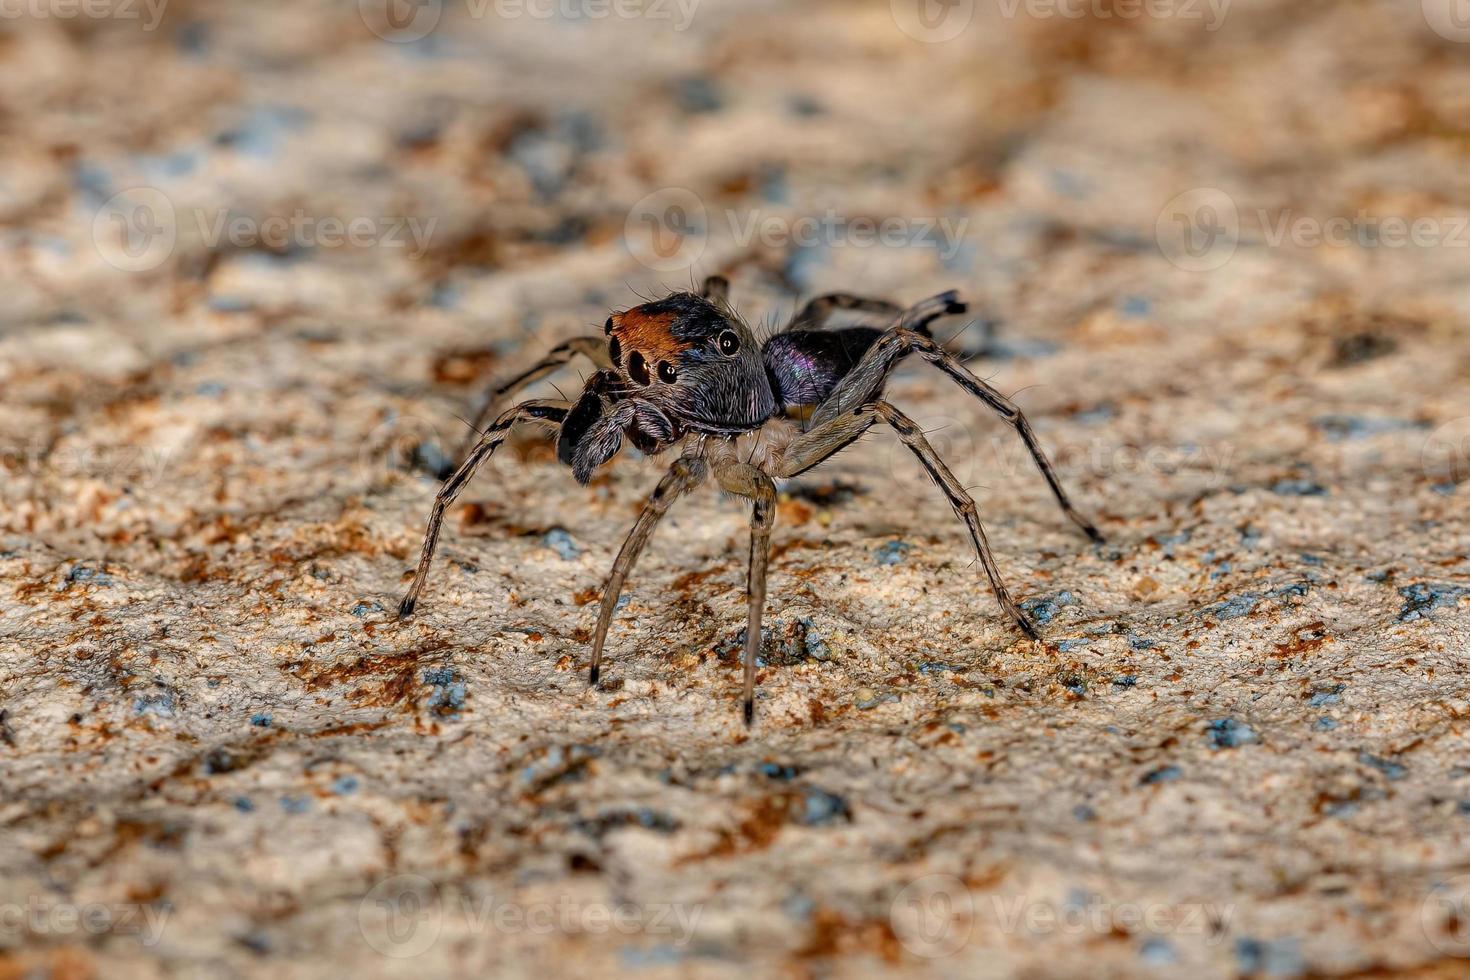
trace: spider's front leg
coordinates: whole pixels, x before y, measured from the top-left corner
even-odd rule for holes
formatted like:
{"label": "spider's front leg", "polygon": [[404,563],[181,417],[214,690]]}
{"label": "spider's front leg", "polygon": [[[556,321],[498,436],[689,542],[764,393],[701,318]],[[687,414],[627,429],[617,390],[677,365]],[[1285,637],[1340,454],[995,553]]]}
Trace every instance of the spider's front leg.
{"label": "spider's front leg", "polygon": [[543,359],[520,374],[492,389],[486,394],[470,425],[470,431],[457,449],[455,459],[457,463],[463,460],[492,411],[511,395],[548,376],[571,361],[576,355],[586,356],[599,370],[611,367],[605,339],[597,336],[582,336],[570,339],[552,348]]}
{"label": "spider's front leg", "polygon": [[593,643],[592,661],[589,670],[589,682],[593,687],[598,683],[602,654],[608,630],[625,582],[655,527],[676,500],[699,486],[708,474],[707,462],[698,455],[687,455],[677,459],[659,483],[619,551],[603,592]]}
{"label": "spider's front leg", "polygon": [[428,521],[422,551],[413,582],[399,609],[399,619],[411,615],[423,589],[442,527],[444,514],[470,481],[481,464],[488,459],[503,442],[512,426],[523,421],[559,425],[566,417],[570,407],[565,402],[533,400],[519,404],[502,414],[483,434],[452,476],[445,481],[437,495]]}

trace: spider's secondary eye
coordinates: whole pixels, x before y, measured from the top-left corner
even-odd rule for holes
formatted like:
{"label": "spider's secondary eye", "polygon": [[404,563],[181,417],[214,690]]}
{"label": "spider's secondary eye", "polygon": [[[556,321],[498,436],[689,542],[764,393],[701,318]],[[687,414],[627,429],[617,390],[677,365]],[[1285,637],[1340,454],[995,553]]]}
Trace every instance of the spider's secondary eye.
{"label": "spider's secondary eye", "polygon": [[621,362],[621,347],[618,339],[616,337],[609,339],[608,346],[608,353],[612,362],[616,365]]}
{"label": "spider's secondary eye", "polygon": [[718,335],[718,346],[722,354],[729,355],[735,354],[739,349],[740,343],[738,335],[733,330],[725,330]]}
{"label": "spider's secondary eye", "polygon": [[605,322],[604,327],[604,333],[610,335],[614,328],[614,321],[612,316],[609,316]]}
{"label": "spider's secondary eye", "polygon": [[657,369],[659,378],[663,383],[673,384],[677,379],[677,373],[673,366],[667,361],[660,361]]}
{"label": "spider's secondary eye", "polygon": [[639,385],[646,385],[651,381],[645,358],[640,352],[635,350],[629,356],[627,369],[630,377]]}

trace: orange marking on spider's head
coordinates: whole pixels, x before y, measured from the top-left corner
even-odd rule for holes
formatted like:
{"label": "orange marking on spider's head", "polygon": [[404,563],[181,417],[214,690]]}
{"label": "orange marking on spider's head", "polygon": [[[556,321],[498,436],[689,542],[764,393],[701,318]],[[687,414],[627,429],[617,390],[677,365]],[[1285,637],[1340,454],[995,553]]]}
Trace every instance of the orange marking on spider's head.
{"label": "orange marking on spider's head", "polygon": [[624,351],[639,351],[651,365],[663,360],[675,361],[678,355],[692,346],[675,338],[672,334],[672,326],[676,318],[674,313],[648,315],[635,308],[615,317],[612,335],[618,339]]}

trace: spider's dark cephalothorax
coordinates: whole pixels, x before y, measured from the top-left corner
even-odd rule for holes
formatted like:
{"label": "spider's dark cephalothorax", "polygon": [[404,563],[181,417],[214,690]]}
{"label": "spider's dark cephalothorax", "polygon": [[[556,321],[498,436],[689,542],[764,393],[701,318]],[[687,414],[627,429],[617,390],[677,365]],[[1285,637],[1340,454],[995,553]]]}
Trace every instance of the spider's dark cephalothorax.
{"label": "spider's dark cephalothorax", "polygon": [[[785,328],[761,344],[727,304],[728,282],[718,277],[707,280],[701,293],[680,293],[609,316],[601,336],[577,337],[556,347],[537,365],[493,391],[474,424],[476,436],[436,497],[415,578],[400,607],[400,617],[411,615],[424,586],[446,510],[518,421],[556,425],[557,456],[583,484],[627,442],[651,455],[681,443],[684,448],[654,492],[619,553],[602,596],[590,666],[591,683],[597,684],[604,641],[624,582],[657,523],[675,500],[713,475],[723,489],[753,500],[743,705],[746,722],[752,719],[756,660],[763,616],[768,545],[774,516],[775,479],[797,476],[852,444],[878,421],[889,425],[945,493],[967,530],[999,603],[1029,638],[1038,634],[1003,586],[973,500],[910,419],[881,397],[889,374],[904,356],[917,353],[1004,418],[1022,438],[1064,512],[1095,541],[1103,540],[1096,528],[1071,505],[1028,422],[1012,402],[976,376],[929,335],[932,320],[967,310],[952,291],[904,308],[884,301],[836,293],[812,299]],[[506,410],[486,427],[490,409],[508,395],[552,373],[580,353],[598,366],[575,403],[531,399]],[[764,468],[738,458],[732,442],[792,409],[811,407],[805,431],[772,453]],[[884,326],[827,327],[838,310],[880,318]]]}

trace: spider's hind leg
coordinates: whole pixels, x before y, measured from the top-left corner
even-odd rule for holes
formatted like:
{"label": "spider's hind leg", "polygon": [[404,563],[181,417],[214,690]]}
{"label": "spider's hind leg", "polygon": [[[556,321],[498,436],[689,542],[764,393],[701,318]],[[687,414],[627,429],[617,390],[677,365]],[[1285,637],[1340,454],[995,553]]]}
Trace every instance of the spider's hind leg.
{"label": "spider's hind leg", "polygon": [[860,311],[892,316],[901,312],[901,307],[887,300],[870,298],[840,292],[817,296],[804,305],[784,328],[782,332],[798,330],[820,329],[827,321],[839,311]]}
{"label": "spider's hind leg", "polygon": [[[812,416],[812,425],[817,426],[878,400],[891,371],[904,356],[915,352],[945,373],[965,390],[979,399],[1011,426],[1021,438],[1063,512],[1096,544],[1104,540],[1096,526],[1073,506],[1027,419],[1013,402],[967,369],[958,357],[946,350],[931,337],[900,325],[890,330],[867,350],[859,364],[847,374]],[[943,294],[925,302],[935,306],[953,296]]]}
{"label": "spider's hind leg", "polygon": [[1001,579],[974,501],[925,438],[915,423],[891,404],[878,400],[837,416],[799,436],[777,454],[773,475],[779,478],[796,476],[826,461],[861,437],[879,419],[888,423],[946,495],[956,515],[966,526],[998,602],[1028,637],[1038,639],[1035,629],[1012,599]]}

